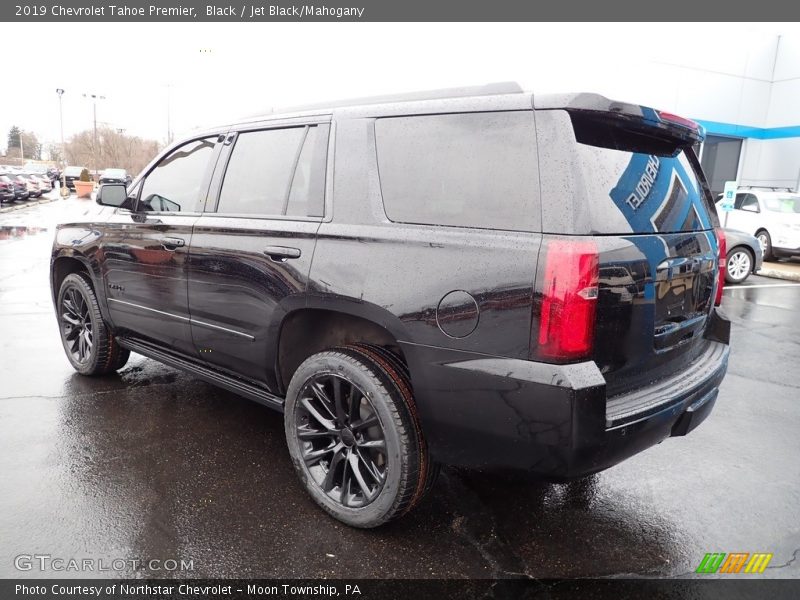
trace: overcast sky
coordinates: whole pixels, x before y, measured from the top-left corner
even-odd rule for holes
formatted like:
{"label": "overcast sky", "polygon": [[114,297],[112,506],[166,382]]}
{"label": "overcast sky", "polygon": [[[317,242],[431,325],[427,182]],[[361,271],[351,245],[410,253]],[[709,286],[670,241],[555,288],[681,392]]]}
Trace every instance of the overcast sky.
{"label": "overcast sky", "polygon": [[633,102],[646,102],[649,90],[637,88],[637,75],[656,62],[686,63],[702,53],[728,53],[742,36],[798,34],[798,25],[572,24],[375,24],[371,23],[107,24],[2,23],[0,27],[7,60],[5,76],[16,82],[0,96],[0,148],[4,148],[11,124],[36,133],[42,143],[59,141],[59,106],[56,88],[63,88],[64,137],[92,126],[92,103],[81,95],[94,93],[106,97],[97,104],[97,121],[133,134],[163,141],[167,134],[168,106],[172,129],[176,136],[189,130],[276,107],[362,96],[513,80],[534,91],[596,91]]}

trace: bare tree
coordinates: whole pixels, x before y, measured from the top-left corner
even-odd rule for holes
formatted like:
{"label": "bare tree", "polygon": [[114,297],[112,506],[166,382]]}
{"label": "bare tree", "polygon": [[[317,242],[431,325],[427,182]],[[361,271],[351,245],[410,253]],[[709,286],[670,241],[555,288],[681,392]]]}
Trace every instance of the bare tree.
{"label": "bare tree", "polygon": [[[99,127],[97,133],[97,157],[98,167],[101,171],[106,168],[122,168],[134,175],[144,168],[160,149],[158,142],[124,134],[124,132],[107,127]],[[72,136],[65,144],[66,157],[69,164],[79,166],[93,165],[94,155],[92,147],[94,136],[92,130],[86,130]]]}

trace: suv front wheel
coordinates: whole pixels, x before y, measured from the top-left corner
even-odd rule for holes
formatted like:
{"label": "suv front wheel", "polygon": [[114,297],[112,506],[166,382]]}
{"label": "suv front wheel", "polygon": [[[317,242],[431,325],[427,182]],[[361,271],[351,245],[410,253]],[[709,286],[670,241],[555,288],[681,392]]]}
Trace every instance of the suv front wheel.
{"label": "suv front wheel", "polygon": [[294,374],[287,391],[285,410],[285,429],[290,456],[300,480],[313,499],[333,517],[351,526],[366,528],[378,526],[403,514],[415,506],[430,487],[435,472],[430,463],[417,421],[410,382],[397,364],[369,346],[348,346],[316,354],[307,359]]}
{"label": "suv front wheel", "polygon": [[68,359],[75,370],[84,375],[101,375],[120,369],[129,359],[129,351],[119,346],[102,317],[96,296],[88,276],[82,273],[72,273],[65,277],[60,287],[57,303],[57,318],[63,346]]}

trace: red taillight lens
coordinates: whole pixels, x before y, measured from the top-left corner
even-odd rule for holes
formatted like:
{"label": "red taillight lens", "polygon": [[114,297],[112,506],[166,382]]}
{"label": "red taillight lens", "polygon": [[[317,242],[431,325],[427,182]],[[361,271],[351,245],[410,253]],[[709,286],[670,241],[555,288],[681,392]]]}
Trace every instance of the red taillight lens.
{"label": "red taillight lens", "polygon": [[723,228],[716,228],[715,230],[719,251],[719,259],[718,282],[715,300],[715,305],[718,306],[721,304],[725,279],[727,248],[726,239]]}
{"label": "red taillight lens", "polygon": [[684,117],[663,111],[657,111],[659,118],[665,122],[669,122],[683,126],[696,131],[699,131],[699,125],[694,121]]}
{"label": "red taillight lens", "polygon": [[593,340],[599,277],[599,257],[595,242],[584,241],[552,240],[547,243],[546,252],[542,305],[538,337],[538,357],[554,359],[573,359],[586,357],[590,353]]}

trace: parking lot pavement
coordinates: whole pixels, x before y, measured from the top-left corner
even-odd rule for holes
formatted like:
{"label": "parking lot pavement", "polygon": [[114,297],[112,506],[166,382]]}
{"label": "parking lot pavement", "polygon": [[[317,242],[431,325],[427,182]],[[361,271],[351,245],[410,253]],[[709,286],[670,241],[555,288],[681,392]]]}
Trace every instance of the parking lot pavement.
{"label": "parking lot pavement", "polygon": [[428,500],[408,517],[377,530],[353,530],[327,517],[309,500],[296,481],[286,452],[281,415],[152,361],[135,356],[119,375],[91,380],[75,374],[62,354],[46,281],[52,225],[90,207],[73,199],[0,215],[0,481],[0,577],[85,576],[92,573],[16,571],[14,556],[44,552],[55,557],[193,560],[192,572],[121,572],[137,576],[302,577],[451,577],[676,576],[691,575],[706,552],[770,552],[775,555],[763,577],[800,577],[800,393],[800,287],[754,277],[725,291],[724,306],[734,325],[730,368],[712,417],[686,438],[672,439],[584,482],[557,485],[446,470]]}

